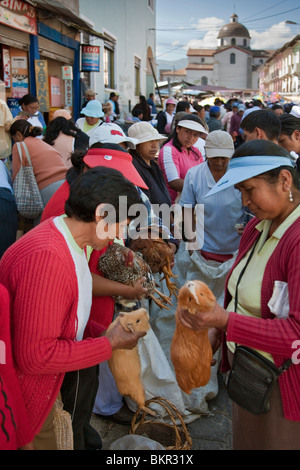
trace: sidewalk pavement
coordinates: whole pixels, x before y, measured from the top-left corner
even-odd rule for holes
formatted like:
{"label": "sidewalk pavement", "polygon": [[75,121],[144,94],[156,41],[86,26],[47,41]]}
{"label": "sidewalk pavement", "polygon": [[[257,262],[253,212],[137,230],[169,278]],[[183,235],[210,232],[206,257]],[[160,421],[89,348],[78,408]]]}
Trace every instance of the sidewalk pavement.
{"label": "sidewalk pavement", "polygon": [[[205,416],[198,419],[187,425],[187,429],[192,439],[192,446],[191,450],[230,450],[232,446],[231,419],[231,405],[227,395],[226,389],[224,388],[222,375],[220,373],[218,377],[219,385],[219,392],[217,396],[208,403],[209,408],[211,412],[211,416]],[[103,445],[103,450],[109,450],[111,443],[130,433],[130,425],[124,425],[116,424],[110,421],[103,419],[96,415],[93,415],[91,421],[92,426],[98,431],[102,439]]]}

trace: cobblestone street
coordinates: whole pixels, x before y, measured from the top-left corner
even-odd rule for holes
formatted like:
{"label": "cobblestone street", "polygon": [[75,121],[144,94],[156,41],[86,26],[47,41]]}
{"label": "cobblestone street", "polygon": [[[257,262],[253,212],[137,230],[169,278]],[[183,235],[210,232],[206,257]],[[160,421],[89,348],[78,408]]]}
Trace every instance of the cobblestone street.
{"label": "cobblestone street", "polygon": [[[198,419],[187,425],[187,428],[192,440],[192,446],[191,450],[230,450],[232,445],[231,424],[231,408],[226,391],[223,384],[223,380],[221,375],[219,375],[219,392],[217,396],[209,402],[209,407],[212,414]],[[111,444],[118,439],[126,435],[130,432],[130,426],[116,424],[110,421],[102,419],[94,414],[91,421],[92,426],[100,433],[103,443],[103,450],[109,450]]]}

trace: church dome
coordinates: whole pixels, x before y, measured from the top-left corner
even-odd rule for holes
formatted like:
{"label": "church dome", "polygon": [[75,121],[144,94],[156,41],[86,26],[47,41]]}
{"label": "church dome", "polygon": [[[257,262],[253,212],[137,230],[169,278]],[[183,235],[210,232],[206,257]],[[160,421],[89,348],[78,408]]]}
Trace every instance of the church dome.
{"label": "church dome", "polygon": [[231,21],[220,29],[218,36],[218,39],[232,37],[241,37],[250,39],[250,35],[248,29],[243,25],[236,20],[238,20],[238,16],[234,13],[231,17]]}

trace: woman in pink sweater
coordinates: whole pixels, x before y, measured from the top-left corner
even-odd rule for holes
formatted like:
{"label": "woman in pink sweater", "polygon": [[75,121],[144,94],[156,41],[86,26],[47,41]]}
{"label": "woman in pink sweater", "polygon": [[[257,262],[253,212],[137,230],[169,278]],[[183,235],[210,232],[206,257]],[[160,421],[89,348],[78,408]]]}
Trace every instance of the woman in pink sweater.
{"label": "woman in pink sweater", "polygon": [[200,119],[196,116],[192,114],[188,114],[180,119],[168,140],[164,144],[159,152],[158,163],[163,173],[171,199],[171,202],[174,203],[178,195],[182,191],[183,187],[184,179],[188,170],[196,165],[201,164],[204,160],[200,151],[195,145],[199,138],[206,138],[207,132],[201,123]]}
{"label": "woman in pink sweater", "polygon": [[[10,128],[10,134],[15,142],[12,151],[12,179],[14,180],[21,167],[21,157],[23,165],[28,165],[27,152],[29,153],[35,177],[45,206],[58,188],[64,183],[67,170],[68,169],[59,152],[42,140],[37,138],[42,133],[42,129],[38,127],[34,127],[26,120],[19,119],[14,122]],[[35,223],[36,225],[39,221],[38,219]]]}
{"label": "woman in pink sweater", "polygon": [[[31,230],[10,247],[1,259],[0,268],[0,282],[7,288],[11,302],[12,343],[16,370],[31,427],[35,435],[34,445],[36,449],[55,449],[53,423],[45,437],[45,425],[51,423],[51,413],[66,372],[91,367],[110,358],[113,349],[118,348],[132,349],[141,335],[133,333],[126,333],[119,323],[105,336],[85,339],[83,335],[89,316],[92,299],[92,282],[86,252],[87,245],[99,251],[121,234],[129,219],[123,220],[118,219],[133,204],[141,203],[140,197],[134,185],[127,180],[119,171],[106,168],[95,168],[87,171],[77,178],[70,189],[70,194],[65,207],[67,215],[50,219]],[[116,222],[103,223],[107,220],[100,214],[101,204],[113,206],[116,212]],[[119,208],[119,196],[125,196],[128,205],[126,210]],[[116,186],[118,190],[117,196],[115,190]]]}
{"label": "woman in pink sweater", "polygon": [[[248,207],[255,216],[247,225],[243,233],[237,258],[227,278],[224,309],[216,303],[211,311],[199,313],[193,317],[184,311],[180,312],[181,320],[185,325],[195,329],[212,328],[212,332],[222,332],[223,340],[223,372],[232,366],[236,345],[243,345],[255,350],[279,368],[289,359],[289,367],[279,378],[272,390],[269,402],[270,408],[268,412],[254,414],[246,409],[245,402],[233,403],[233,448],[240,450],[300,450],[300,403],[299,398],[300,376],[299,358],[300,354],[300,263],[300,193],[298,189],[298,175],[287,151],[268,141],[259,140],[245,143],[235,152],[228,171],[214,187],[207,196],[233,185],[241,191],[243,205]],[[246,386],[247,393],[254,395]]]}

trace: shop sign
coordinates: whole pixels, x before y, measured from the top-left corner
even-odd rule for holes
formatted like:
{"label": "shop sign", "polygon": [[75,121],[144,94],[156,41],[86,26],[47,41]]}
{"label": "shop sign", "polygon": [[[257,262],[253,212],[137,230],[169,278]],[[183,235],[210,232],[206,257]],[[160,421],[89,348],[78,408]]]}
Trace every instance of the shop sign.
{"label": "shop sign", "polygon": [[23,1],[19,0],[0,0],[0,23],[2,23],[13,28],[24,31],[30,34],[37,35],[37,26],[36,11],[34,7]]}
{"label": "shop sign", "polygon": [[9,49],[8,49],[3,46],[2,49],[3,70],[3,78],[5,85],[6,88],[10,88],[11,84],[11,77],[10,58]]}
{"label": "shop sign", "polygon": [[50,98],[50,106],[53,107],[59,107],[62,105],[61,100],[61,79],[56,77],[51,77],[49,78]]}
{"label": "shop sign", "polygon": [[16,98],[9,97],[8,96],[7,101],[8,106],[11,111],[19,108],[20,107],[19,102],[20,101]]}
{"label": "shop sign", "polygon": [[72,84],[72,80],[64,80],[65,86],[65,107],[72,107],[73,103],[73,93]]}
{"label": "shop sign", "polygon": [[36,87],[36,95],[39,101],[39,108],[41,112],[49,112],[49,103],[48,70],[48,65],[47,60],[35,60],[35,65]]}
{"label": "shop sign", "polygon": [[11,83],[12,97],[16,98],[20,98],[27,94],[29,90],[28,69],[28,64],[27,53],[23,51],[15,51],[10,54],[11,66]]}
{"label": "shop sign", "polygon": [[62,66],[62,79],[65,80],[73,80],[73,67],[71,66]]}
{"label": "shop sign", "polygon": [[99,72],[100,70],[100,46],[82,45],[81,48],[82,53],[81,56],[82,57],[81,62],[81,71],[84,72]]}

